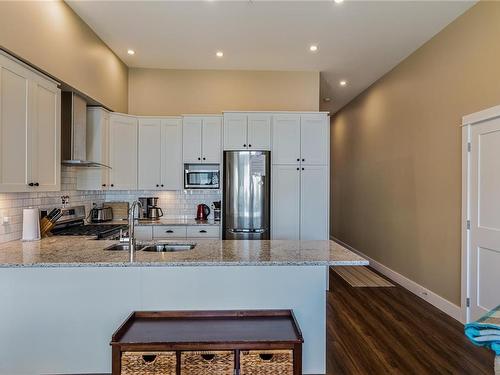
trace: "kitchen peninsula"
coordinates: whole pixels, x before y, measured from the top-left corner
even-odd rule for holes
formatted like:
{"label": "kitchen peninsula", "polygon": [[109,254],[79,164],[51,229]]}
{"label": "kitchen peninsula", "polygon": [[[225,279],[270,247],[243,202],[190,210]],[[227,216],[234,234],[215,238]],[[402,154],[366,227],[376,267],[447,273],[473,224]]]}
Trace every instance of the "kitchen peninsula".
{"label": "kitchen peninsula", "polygon": [[0,335],[0,373],[19,374],[46,373],[95,373],[110,372],[111,360],[109,341],[112,333],[131,311],[138,310],[207,310],[240,309],[293,309],[304,335],[303,368],[304,374],[324,374],[326,370],[325,343],[327,266],[366,265],[367,261],[332,241],[238,241],[198,240],[193,250],[161,253],[138,251],[131,263],[128,251],[105,251],[114,241],[96,241],[81,237],[53,237],[36,242],[24,242],[16,241],[0,245],[0,288],[2,331]]}

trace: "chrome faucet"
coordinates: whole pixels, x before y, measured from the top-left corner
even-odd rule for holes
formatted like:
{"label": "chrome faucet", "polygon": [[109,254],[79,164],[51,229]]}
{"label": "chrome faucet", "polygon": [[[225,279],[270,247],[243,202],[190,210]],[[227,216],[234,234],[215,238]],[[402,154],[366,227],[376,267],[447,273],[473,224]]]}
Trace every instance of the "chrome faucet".
{"label": "chrome faucet", "polygon": [[136,200],[131,205],[129,212],[129,245],[130,261],[133,261],[136,244],[135,233],[135,222],[134,215],[136,207],[138,206],[142,208],[142,204],[140,201]]}

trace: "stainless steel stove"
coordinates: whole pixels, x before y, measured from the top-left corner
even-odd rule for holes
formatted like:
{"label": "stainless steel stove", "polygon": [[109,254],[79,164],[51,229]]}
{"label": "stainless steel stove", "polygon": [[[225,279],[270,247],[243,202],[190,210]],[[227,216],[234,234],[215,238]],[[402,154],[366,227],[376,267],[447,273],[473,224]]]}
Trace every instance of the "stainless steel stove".
{"label": "stainless steel stove", "polygon": [[119,239],[121,231],[126,231],[128,227],[127,223],[121,224],[86,224],[85,206],[75,206],[61,209],[62,211],[62,216],[58,219],[54,228],[51,232],[53,235],[68,236],[92,236],[99,240],[102,239]]}

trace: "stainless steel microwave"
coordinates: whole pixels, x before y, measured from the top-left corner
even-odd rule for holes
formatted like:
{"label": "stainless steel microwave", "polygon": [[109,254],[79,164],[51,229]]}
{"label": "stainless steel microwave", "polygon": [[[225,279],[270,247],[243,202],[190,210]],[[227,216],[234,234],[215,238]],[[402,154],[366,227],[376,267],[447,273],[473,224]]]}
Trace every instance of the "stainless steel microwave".
{"label": "stainless steel microwave", "polygon": [[185,164],[184,173],[184,189],[220,189],[220,170],[219,165],[215,164]]}

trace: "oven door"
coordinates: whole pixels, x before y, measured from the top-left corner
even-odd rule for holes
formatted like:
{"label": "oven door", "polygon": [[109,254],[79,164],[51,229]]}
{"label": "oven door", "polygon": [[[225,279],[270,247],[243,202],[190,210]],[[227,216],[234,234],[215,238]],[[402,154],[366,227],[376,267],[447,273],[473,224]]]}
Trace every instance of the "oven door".
{"label": "oven door", "polygon": [[219,170],[193,170],[185,169],[184,188],[187,189],[219,189]]}

